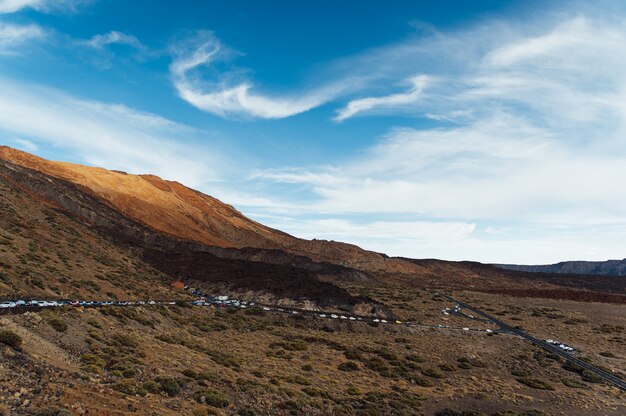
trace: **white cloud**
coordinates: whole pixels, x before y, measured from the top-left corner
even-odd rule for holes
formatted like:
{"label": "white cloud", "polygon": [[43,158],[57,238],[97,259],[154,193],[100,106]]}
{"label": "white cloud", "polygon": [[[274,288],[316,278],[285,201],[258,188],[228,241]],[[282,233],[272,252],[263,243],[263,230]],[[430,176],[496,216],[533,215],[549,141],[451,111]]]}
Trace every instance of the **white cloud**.
{"label": "white cloud", "polygon": [[0,14],[7,13],[12,13],[24,8],[30,7],[35,8],[41,7],[45,2],[44,0],[0,0]]}
{"label": "white cloud", "polygon": [[376,97],[370,97],[353,100],[348,103],[345,107],[339,110],[334,120],[339,122],[343,121],[360,113],[369,112],[373,110],[388,109],[392,109],[407,105],[413,104],[419,100],[422,94],[423,89],[432,81],[427,75],[417,75],[407,80],[412,86],[408,92],[404,93],[399,93],[386,96]]}
{"label": "white cloud", "polygon": [[101,49],[108,45],[115,44],[127,45],[138,50],[142,50],[146,47],[135,37],[131,35],[117,31],[112,31],[105,34],[101,34],[93,36],[92,38],[86,41],[80,43],[91,47],[97,49]]}
{"label": "white cloud", "polygon": [[0,0],[0,14],[5,14],[14,13],[27,8],[31,8],[38,11],[44,12],[48,12],[62,10],[68,10],[72,11],[76,10],[76,7],[82,4],[90,2],[94,0]]}
{"label": "white cloud", "polygon": [[14,53],[16,47],[30,41],[45,38],[45,32],[42,28],[35,24],[23,25],[9,24],[0,22],[0,55],[3,54]]}
{"label": "white cloud", "polygon": [[200,110],[221,116],[240,116],[271,119],[283,118],[306,112],[331,100],[343,91],[347,90],[352,82],[332,83],[311,91],[305,91],[283,96],[268,96],[254,92],[252,82],[245,80],[235,83],[227,81],[234,73],[222,73],[217,76],[217,81],[211,82],[203,81],[200,72],[225,59],[232,54],[211,32],[198,32],[195,37],[172,45],[171,50],[174,56],[170,69],[171,78],[179,96]]}
{"label": "white cloud", "polygon": [[[29,142],[55,149],[65,149],[65,154],[90,164],[137,173],[153,173],[168,179],[177,180],[190,186],[198,187],[216,179],[223,166],[217,150],[194,145],[188,141],[200,134],[190,128],[149,113],[145,113],[125,106],[78,99],[58,91],[0,78],[0,131],[19,136]],[[176,141],[182,139],[188,142],[184,146]]]}
{"label": "white cloud", "polygon": [[[303,217],[314,212],[337,217],[351,217],[357,214],[385,218],[409,215],[421,221],[485,224],[485,227],[436,254],[441,257],[505,262],[549,262],[575,258],[597,259],[625,256],[626,199],[621,178],[626,177],[626,47],[626,28],[622,17],[599,15],[564,18],[559,14],[557,19],[526,21],[521,25],[490,21],[473,28],[397,45],[352,59],[353,64],[369,62],[388,76],[404,72],[431,74],[438,81],[428,86],[427,94],[394,104],[393,110],[442,122],[438,128],[394,128],[375,145],[334,166],[266,170],[256,174],[259,181],[290,185],[310,192],[300,206]],[[378,246],[391,254],[413,252],[412,256],[430,256],[434,251],[425,250],[418,238],[402,246],[389,241]],[[373,110],[388,97],[378,97],[342,109],[347,117],[365,110]],[[367,245],[367,237],[356,235],[352,241]],[[322,228],[318,237],[333,234]]]}

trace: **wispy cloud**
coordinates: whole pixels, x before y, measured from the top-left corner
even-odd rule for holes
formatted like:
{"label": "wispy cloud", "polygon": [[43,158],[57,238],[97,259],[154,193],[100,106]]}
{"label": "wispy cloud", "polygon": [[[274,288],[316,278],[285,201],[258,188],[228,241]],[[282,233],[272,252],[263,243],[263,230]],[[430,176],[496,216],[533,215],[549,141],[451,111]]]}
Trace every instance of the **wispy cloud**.
{"label": "wispy cloud", "polygon": [[[7,135],[18,136],[36,145],[65,150],[66,157],[70,155],[78,160],[95,165],[138,173],[155,173],[166,178],[180,181],[188,185],[198,187],[216,179],[223,166],[218,149],[211,149],[209,145],[198,146],[191,143],[200,133],[188,127],[149,113],[142,112],[122,105],[83,100],[52,89],[40,87],[0,78],[0,132],[4,131]],[[186,144],[177,143],[184,139]]]}
{"label": "wispy cloud", "polygon": [[308,111],[329,101],[348,88],[349,83],[329,84],[313,90],[297,92],[287,96],[278,96],[264,95],[256,92],[252,83],[248,80],[232,82],[230,80],[235,74],[231,72],[217,74],[214,80],[202,79],[202,71],[223,60],[232,58],[233,52],[223,45],[211,32],[201,31],[190,38],[173,44],[170,49],[173,55],[173,61],[170,66],[171,79],[180,97],[200,110],[221,116],[240,116],[257,118],[276,119],[288,117]]}
{"label": "wispy cloud", "polygon": [[37,8],[42,6],[46,2],[43,0],[0,0],[0,14],[8,13],[12,13],[24,8]]}
{"label": "wispy cloud", "polygon": [[139,50],[144,50],[145,47],[136,37],[129,34],[117,31],[110,31],[110,32],[93,36],[91,39],[79,43],[89,46],[96,49],[101,49],[108,45],[115,44],[126,45]]}
{"label": "wispy cloud", "polygon": [[413,104],[419,100],[422,94],[423,89],[433,80],[426,75],[418,75],[406,80],[411,86],[408,92],[388,95],[386,96],[362,98],[350,101],[345,107],[339,110],[334,120],[340,122],[361,113],[376,111],[392,110],[402,106]]}
{"label": "wispy cloud", "polygon": [[[443,123],[436,128],[395,127],[376,144],[351,159],[331,166],[267,170],[257,174],[258,179],[307,189],[314,198],[301,203],[303,216],[316,212],[330,216],[374,215],[379,217],[409,215],[424,221],[480,222],[493,229],[527,229],[528,237],[517,231],[496,236],[499,244],[493,244],[494,233],[474,231],[467,241],[467,253],[478,253],[480,247],[491,249],[473,258],[490,261],[504,261],[510,248],[536,243],[537,250],[527,250],[514,261],[553,261],[571,258],[601,258],[626,252],[626,245],[609,230],[625,230],[626,194],[620,191],[626,171],[626,72],[626,30],[622,18],[604,15],[578,15],[564,19],[561,13],[555,18],[532,21],[519,25],[490,21],[470,29],[402,43],[357,59],[385,64],[386,76],[409,70],[434,76],[438,82],[428,85],[427,94],[395,103],[392,110]],[[364,109],[372,110],[390,96],[378,96],[353,107],[350,114],[348,105],[339,114],[350,116]],[[411,248],[417,257],[425,254],[421,246],[415,240]],[[603,225],[602,231],[587,225],[590,219]],[[558,246],[559,238],[573,239],[573,244]],[[460,253],[453,258],[472,258]]]}
{"label": "wispy cloud", "polygon": [[21,25],[0,22],[0,55],[3,54],[16,53],[15,48],[28,42],[31,41],[44,38],[46,36],[46,32],[39,26],[35,24]]}
{"label": "wispy cloud", "polygon": [[95,1],[96,0],[0,0],[0,14],[14,13],[24,9],[30,8],[41,12],[64,11],[75,11],[78,6]]}

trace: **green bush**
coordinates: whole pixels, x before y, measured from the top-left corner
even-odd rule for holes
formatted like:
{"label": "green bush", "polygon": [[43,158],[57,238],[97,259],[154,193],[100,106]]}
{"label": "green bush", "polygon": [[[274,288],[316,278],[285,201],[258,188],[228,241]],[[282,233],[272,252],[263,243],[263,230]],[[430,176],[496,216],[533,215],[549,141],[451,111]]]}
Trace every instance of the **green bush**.
{"label": "green bush", "polygon": [[433,383],[429,380],[425,378],[417,376],[411,377],[411,379],[416,385],[424,387],[429,387],[433,386]]}
{"label": "green bush", "polygon": [[593,383],[600,383],[604,380],[603,379],[595,374],[587,370],[584,370],[580,373],[582,380]]}
{"label": "green bush", "polygon": [[345,362],[338,365],[338,369],[342,371],[357,371],[359,370],[359,366],[355,363],[350,361],[346,362]]}
{"label": "green bush", "polygon": [[48,322],[50,326],[58,332],[66,332],[68,328],[68,326],[66,322],[59,318],[53,318],[48,321]]}
{"label": "green bush", "polygon": [[181,387],[175,379],[168,377],[157,377],[156,380],[160,387],[160,391],[164,392],[169,396],[175,396],[181,392]]}
{"label": "green bush", "polygon": [[526,377],[516,378],[517,381],[530,387],[535,389],[550,390],[554,390],[554,387],[552,386],[548,383],[542,380],[534,378]]}
{"label": "green bush", "polygon": [[313,369],[312,365],[308,364],[302,366],[302,370],[308,372],[312,371]]}
{"label": "green bush", "polygon": [[451,409],[448,408],[444,409],[435,413],[435,416],[462,416],[462,413],[458,411]]}
{"label": "green bush", "polygon": [[439,367],[441,370],[449,372],[456,371],[456,369],[451,365],[447,363],[442,363],[444,364],[440,364]]}
{"label": "green bush", "polygon": [[222,408],[228,406],[229,401],[223,393],[217,390],[213,389],[206,389],[195,392],[194,396],[195,400],[199,403],[204,403],[210,406]]}
{"label": "green bush", "polygon": [[96,366],[100,368],[104,368],[106,364],[105,360],[101,357],[97,355],[93,354],[87,354],[89,353],[81,355],[81,360],[84,364],[88,365],[92,365]]}
{"label": "green bush", "polygon": [[16,349],[20,347],[22,343],[22,338],[17,334],[11,331],[7,330],[0,330],[0,343]]}
{"label": "green bush", "polygon": [[148,380],[150,381],[147,381],[142,384],[142,388],[146,390],[147,392],[155,394],[160,392],[161,391],[161,387],[157,382],[153,380]]}
{"label": "green bush", "polygon": [[310,380],[304,377],[297,375],[288,378],[287,381],[291,383],[296,384],[307,386],[311,385],[312,384]]}
{"label": "green bush", "polygon": [[562,381],[565,386],[573,388],[584,388],[586,387],[585,384],[579,381],[572,379],[563,379]]}
{"label": "green bush", "polygon": [[61,408],[49,408],[47,409],[41,409],[32,414],[35,416],[73,416],[73,414],[69,411],[65,409]]}
{"label": "green bush", "polygon": [[421,371],[422,373],[423,374],[429,377],[436,378],[442,378],[444,377],[443,374],[433,369],[426,368]]}
{"label": "green bush", "polygon": [[361,395],[362,393],[361,389],[359,387],[355,386],[351,386],[347,389],[347,393],[350,395],[356,396],[357,395]]}
{"label": "green bush", "polygon": [[138,346],[137,342],[133,338],[132,336],[124,334],[118,333],[119,334],[114,334],[111,338],[114,342],[120,345],[131,348],[137,348]]}

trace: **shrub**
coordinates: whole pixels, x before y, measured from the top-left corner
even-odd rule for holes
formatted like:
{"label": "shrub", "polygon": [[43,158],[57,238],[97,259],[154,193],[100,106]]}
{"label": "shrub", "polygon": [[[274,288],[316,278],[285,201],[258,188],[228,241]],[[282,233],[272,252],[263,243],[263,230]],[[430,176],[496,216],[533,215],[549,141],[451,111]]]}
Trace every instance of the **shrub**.
{"label": "shrub", "polygon": [[307,364],[303,366],[302,365],[302,370],[305,371],[309,372],[313,370],[313,369],[312,365],[308,364]]}
{"label": "shrub", "polygon": [[535,389],[550,390],[554,390],[554,387],[542,380],[534,378],[525,377],[521,377],[516,379],[517,381],[530,387]]}
{"label": "shrub", "polygon": [[359,366],[355,363],[350,361],[346,362],[345,362],[338,365],[338,369],[342,371],[357,371],[359,370]]}
{"label": "shrub", "polygon": [[147,381],[142,384],[142,388],[146,390],[148,392],[156,394],[157,393],[161,390],[161,388],[159,384],[153,380],[148,380],[150,381]]}
{"label": "shrub", "polygon": [[104,359],[101,357],[97,355],[93,354],[84,354],[81,356],[81,360],[84,364],[89,365],[93,365],[101,368],[101,369],[105,367],[106,363]]}
{"label": "shrub", "polygon": [[100,374],[103,372],[103,368],[93,364],[89,364],[89,365],[82,366],[81,368],[84,372],[96,374]]}
{"label": "shrub", "polygon": [[67,323],[61,319],[59,318],[53,318],[48,321],[48,322],[50,326],[58,332],[66,332],[68,328]]}
{"label": "shrub", "polygon": [[131,348],[136,348],[138,345],[136,341],[134,340],[132,336],[124,334],[118,333],[119,334],[115,334],[111,337],[114,342],[120,345]]}
{"label": "shrub", "polygon": [[225,407],[229,405],[229,401],[222,392],[214,389],[205,389],[203,390],[197,391],[194,395],[195,400],[200,403],[204,403],[210,406],[217,407]]}
{"label": "shrub", "polygon": [[346,350],[345,352],[344,350],[344,355],[347,359],[352,360],[358,360],[362,358],[362,354],[359,351],[355,350]]}
{"label": "shrub", "polygon": [[347,393],[350,395],[361,395],[362,393],[362,391],[356,386],[351,386],[347,389]]}
{"label": "shrub", "polygon": [[563,379],[562,381],[565,386],[573,388],[584,388],[586,387],[585,384],[579,381],[572,379]]}
{"label": "shrub", "polygon": [[462,413],[458,411],[451,409],[448,408],[444,409],[435,413],[436,416],[462,416]]}
{"label": "shrub", "polygon": [[37,411],[34,414],[34,416],[72,416],[73,414],[69,411],[65,409],[61,408],[50,408],[46,409],[41,409]]}
{"label": "shrub", "polygon": [[96,320],[92,318],[87,321],[88,324],[96,328],[101,329],[102,329],[102,325]]}
{"label": "shrub", "polygon": [[103,341],[104,338],[102,336],[98,331],[91,329],[90,328],[87,332],[90,337],[98,341]]}
{"label": "shrub", "polygon": [[415,377],[411,377],[411,381],[412,381],[419,386],[425,387],[429,387],[433,386],[433,383],[429,380],[425,378],[417,376],[413,376]]}
{"label": "shrub", "polygon": [[600,383],[604,380],[603,379],[595,374],[587,370],[584,370],[580,373],[582,380],[593,383]]}
{"label": "shrub", "polygon": [[290,383],[308,386],[312,384],[310,380],[304,377],[297,375],[293,376],[292,376],[287,379]]}
{"label": "shrub", "polygon": [[456,369],[451,365],[447,363],[442,363],[444,364],[440,364],[439,367],[441,370],[449,372],[456,371]]}
{"label": "shrub", "polygon": [[0,343],[16,349],[20,347],[22,343],[22,338],[17,334],[11,331],[7,330],[0,330]]}
{"label": "shrub", "polygon": [[429,377],[436,378],[442,378],[444,377],[443,374],[433,369],[426,368],[421,371],[422,373],[423,374]]}
{"label": "shrub", "polygon": [[413,354],[409,355],[408,354],[405,358],[406,360],[418,363],[422,363],[425,361],[421,356]]}
{"label": "shrub", "polygon": [[181,389],[179,383],[175,379],[168,377],[157,377],[156,380],[160,387],[160,391],[164,392],[169,396],[174,396],[180,393]]}

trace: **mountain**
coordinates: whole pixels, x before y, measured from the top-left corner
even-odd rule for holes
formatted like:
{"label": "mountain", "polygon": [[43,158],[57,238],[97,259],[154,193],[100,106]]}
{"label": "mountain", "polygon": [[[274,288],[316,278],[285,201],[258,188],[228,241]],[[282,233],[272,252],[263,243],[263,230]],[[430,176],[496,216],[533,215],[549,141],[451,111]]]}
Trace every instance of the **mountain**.
{"label": "mountain", "polygon": [[[323,306],[368,313],[387,313],[386,306],[369,298],[366,290],[351,291],[350,285],[392,285],[396,287],[426,287],[450,290],[460,289],[528,296],[626,302],[624,279],[611,280],[575,275],[560,275],[511,271],[478,263],[396,258],[362,249],[354,245],[333,241],[301,239],[251,220],[231,206],[179,183],[165,180],[153,175],[138,175],[69,163],[51,161],[5,146],[0,146],[0,182],[4,187],[1,197],[19,215],[37,212],[39,219],[50,213],[72,224],[73,238],[67,238],[55,228],[23,224],[45,235],[32,235],[21,244],[32,247],[35,253],[23,253],[22,256],[53,257],[45,251],[35,250],[44,241],[50,241],[47,251],[66,250],[60,254],[74,271],[91,262],[90,257],[105,250],[98,247],[108,247],[126,258],[125,263],[137,264],[143,275],[160,276],[160,281],[182,280],[216,290],[246,293],[249,298],[266,296],[275,301],[317,307]],[[70,273],[56,264],[48,266],[43,262],[36,271],[40,281],[51,279],[45,290],[59,294],[71,292],[75,279],[68,279],[65,284],[52,283],[60,271]],[[20,256],[4,256],[4,268],[9,283],[0,287],[6,293],[20,293],[28,287],[18,283],[22,265]],[[91,267],[76,280],[91,281],[94,275],[125,274],[124,269],[106,269]],[[94,241],[94,246],[80,253],[67,242]],[[121,293],[129,293],[124,284],[142,286],[129,279],[118,281]],[[11,200],[18,193],[26,202]],[[120,262],[106,260],[110,267]]]}
{"label": "mountain", "polygon": [[626,276],[626,259],[621,260],[595,261],[566,261],[548,265],[523,265],[497,264],[496,266],[504,269],[511,270],[538,273],[558,273],[575,274],[594,275],[617,276]]}

